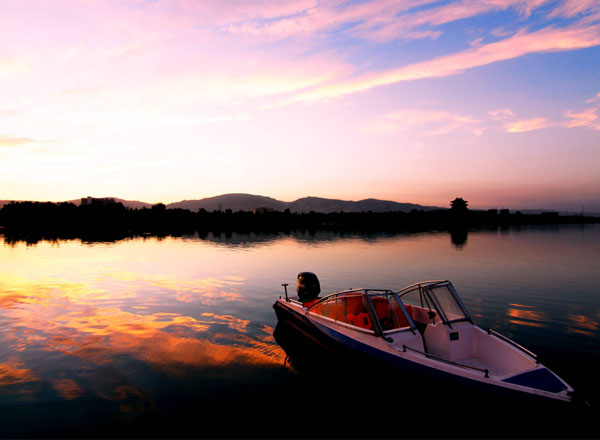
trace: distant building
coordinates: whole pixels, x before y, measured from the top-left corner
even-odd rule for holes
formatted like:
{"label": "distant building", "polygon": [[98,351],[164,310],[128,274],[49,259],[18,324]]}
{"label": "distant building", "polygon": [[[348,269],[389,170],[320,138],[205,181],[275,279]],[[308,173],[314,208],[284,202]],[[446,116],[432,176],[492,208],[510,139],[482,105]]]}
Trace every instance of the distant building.
{"label": "distant building", "polygon": [[509,209],[500,209],[499,212],[500,215],[509,215],[510,212]]}
{"label": "distant building", "polygon": [[258,207],[253,209],[253,214],[262,214],[269,213],[274,211],[274,209],[266,207]]}
{"label": "distant building", "polygon": [[496,215],[498,214],[498,209],[494,209],[496,208],[492,209],[488,209],[488,211],[487,211],[489,214]]}
{"label": "distant building", "polygon": [[97,205],[106,206],[111,205],[116,203],[116,202],[114,198],[94,198],[89,196],[81,199],[81,206],[86,206],[94,204]]}

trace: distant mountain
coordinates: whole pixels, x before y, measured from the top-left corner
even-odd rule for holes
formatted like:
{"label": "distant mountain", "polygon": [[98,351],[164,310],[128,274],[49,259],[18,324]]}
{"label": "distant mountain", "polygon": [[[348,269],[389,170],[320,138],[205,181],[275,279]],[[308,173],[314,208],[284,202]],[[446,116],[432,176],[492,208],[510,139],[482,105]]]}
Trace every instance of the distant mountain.
{"label": "distant mountain", "polygon": [[341,211],[348,212],[364,212],[368,211],[377,212],[381,212],[398,211],[409,212],[413,209],[425,210],[438,209],[434,207],[421,206],[422,205],[381,200],[371,198],[358,201],[350,201],[312,197],[305,197],[289,203],[289,209],[293,212],[308,212],[312,211],[319,212],[337,212]]}
{"label": "distant mountain", "polygon": [[187,200],[167,205],[168,208],[179,208],[194,211],[201,209],[209,211],[230,209],[234,211],[251,211],[255,208],[262,207],[282,211],[289,208],[291,212],[308,212],[312,211],[324,213],[344,211],[345,212],[361,212],[368,211],[377,212],[400,211],[408,212],[413,209],[426,210],[437,209],[439,208],[414,204],[372,199],[367,199],[359,201],[350,201],[313,197],[305,197],[292,202],[286,202],[263,196],[235,193],[237,194],[228,194],[197,200]]}
{"label": "distant mountain", "polygon": [[186,200],[179,202],[168,204],[166,208],[176,208],[187,209],[195,212],[200,209],[204,209],[210,212],[217,210],[223,210],[230,209],[233,211],[251,211],[255,208],[262,207],[283,211],[289,203],[280,201],[269,197],[247,194],[234,193],[228,194],[196,200]]}

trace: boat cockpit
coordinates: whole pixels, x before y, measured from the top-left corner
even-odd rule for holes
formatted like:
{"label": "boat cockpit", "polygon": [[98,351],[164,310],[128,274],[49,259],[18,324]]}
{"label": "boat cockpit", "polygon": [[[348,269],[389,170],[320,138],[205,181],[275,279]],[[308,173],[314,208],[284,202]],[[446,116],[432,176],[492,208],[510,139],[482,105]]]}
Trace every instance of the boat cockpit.
{"label": "boat cockpit", "polygon": [[537,362],[535,355],[509,341],[520,350],[514,351],[505,343],[508,339],[492,331],[485,331],[473,324],[471,317],[450,281],[443,280],[416,283],[397,291],[378,289],[355,289],[342,291],[305,303],[306,313],[319,315],[344,327],[381,337],[394,345],[400,350],[416,352],[431,358],[481,372],[487,376],[492,373],[503,376],[534,368]]}
{"label": "boat cockpit", "polygon": [[307,312],[317,314],[333,320],[340,324],[356,327],[362,331],[379,335],[387,335],[403,331],[416,331],[417,327],[410,314],[396,293],[390,290],[376,289],[353,289],[334,293],[317,301],[308,306]]}
{"label": "boat cockpit", "polygon": [[402,331],[418,331],[423,335],[428,325],[435,325],[440,322],[452,329],[452,323],[471,321],[470,316],[452,285],[449,281],[428,281],[409,286],[397,292],[381,289],[354,289],[336,292],[323,298],[305,303],[309,312],[321,315],[336,321],[370,331],[380,335],[387,335]]}

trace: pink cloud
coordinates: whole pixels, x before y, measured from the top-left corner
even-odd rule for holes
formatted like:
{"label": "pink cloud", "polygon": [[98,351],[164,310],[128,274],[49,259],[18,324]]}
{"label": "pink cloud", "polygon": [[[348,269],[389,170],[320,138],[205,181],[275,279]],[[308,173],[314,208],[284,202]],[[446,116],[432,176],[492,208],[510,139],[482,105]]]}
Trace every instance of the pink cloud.
{"label": "pink cloud", "polygon": [[598,108],[594,107],[579,111],[570,110],[565,112],[565,119],[558,121],[551,121],[543,117],[539,117],[515,120],[516,114],[507,109],[503,109],[487,113],[495,120],[503,121],[505,130],[510,133],[524,132],[542,129],[552,127],[557,127],[572,128],[585,127],[600,131],[600,117]]}
{"label": "pink cloud", "polygon": [[570,111],[566,111],[566,116],[569,120],[564,125],[569,128],[578,127],[588,127],[596,130],[600,130],[600,119],[598,114],[599,110],[598,108],[591,108],[580,112]]}
{"label": "pink cloud", "polygon": [[283,17],[279,20],[264,23],[256,20],[243,23],[235,23],[230,25],[228,31],[235,33],[246,33],[257,36],[264,36],[272,38],[284,38],[297,35],[309,35],[334,29],[344,25],[349,25],[354,36],[364,36],[368,37],[376,34],[399,14],[404,13],[414,7],[431,3],[435,0],[405,0],[385,1],[372,0],[361,3],[341,6],[336,2],[325,2],[313,8],[308,9],[298,16],[290,17]]}
{"label": "pink cloud", "polygon": [[453,132],[466,132],[479,137],[486,129],[481,125],[481,121],[468,115],[463,115],[440,110],[418,109],[401,109],[387,114],[375,120],[366,126],[366,130],[383,133],[392,133],[402,131],[406,131],[415,128],[419,128],[424,136],[434,136],[446,134]]}
{"label": "pink cloud", "polygon": [[507,132],[514,133],[524,132],[536,130],[551,127],[553,124],[545,118],[541,117],[536,118],[514,121],[516,122],[507,123],[505,126]]}
{"label": "pink cloud", "polygon": [[514,8],[522,15],[527,16],[536,8],[549,0],[509,0],[479,1],[475,0],[454,2],[440,6],[434,6],[418,12],[411,12],[412,8],[419,6],[423,7],[436,2],[432,0],[405,0],[387,1],[372,0],[361,3],[346,5],[339,1],[314,3],[303,8],[296,8],[295,13],[268,14],[272,20],[264,21],[258,13],[246,15],[246,19],[242,19],[243,15],[231,16],[228,28],[229,32],[277,39],[301,35],[310,35],[346,26],[345,32],[351,36],[376,41],[391,41],[398,38],[437,38],[442,31],[430,29],[418,29],[425,26],[437,26],[489,12]]}
{"label": "pink cloud", "polygon": [[581,14],[600,11],[600,3],[596,0],[566,0],[558,5],[549,15],[551,17],[555,17],[559,16],[566,17],[574,17]]}
{"label": "pink cloud", "polygon": [[600,92],[593,97],[588,100],[586,100],[586,103],[592,103],[597,101],[600,100]]}
{"label": "pink cloud", "polygon": [[488,113],[492,119],[497,120],[503,121],[515,118],[516,116],[517,115],[508,108],[502,108],[504,109],[499,109],[491,111],[488,112]]}
{"label": "pink cloud", "polygon": [[562,51],[580,49],[600,45],[600,24],[584,27],[574,26],[564,29],[547,28],[530,33],[522,31],[511,37],[489,44],[472,48],[453,54],[387,71],[369,74],[350,80],[322,87],[292,98],[291,102],[300,101],[312,101],[342,97],[346,95],[365,91],[377,87],[408,81],[430,78],[436,78],[455,75],[470,69],[535,53]]}

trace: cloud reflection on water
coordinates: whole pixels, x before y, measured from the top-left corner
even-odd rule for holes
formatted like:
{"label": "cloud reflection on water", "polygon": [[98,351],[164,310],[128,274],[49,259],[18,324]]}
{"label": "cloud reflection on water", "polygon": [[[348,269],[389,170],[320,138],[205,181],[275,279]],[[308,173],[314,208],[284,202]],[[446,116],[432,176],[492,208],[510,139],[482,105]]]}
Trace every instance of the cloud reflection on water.
{"label": "cloud reflection on water", "polygon": [[512,306],[507,312],[509,318],[509,322],[515,324],[536,327],[546,327],[548,320],[547,315],[543,312],[537,311],[531,306],[512,303],[508,306]]}
{"label": "cloud reflection on water", "polygon": [[[257,242],[235,235],[217,242],[197,238],[132,240],[93,246],[74,240],[54,245],[41,241],[35,246],[0,246],[0,408],[14,408],[24,401],[36,405],[72,404],[90,409],[91,416],[81,418],[85,424],[96,419],[97,407],[110,406],[110,418],[116,411],[123,420],[137,419],[142,414],[164,414],[170,403],[178,411],[197,401],[213,407],[216,400],[230,406],[227,396],[238,399],[244,388],[252,399],[257,391],[270,399],[290,379],[280,376],[285,355],[273,339],[271,304],[282,292],[278,283],[294,281],[298,270],[314,270],[322,280],[323,292],[358,286],[398,288],[422,279],[451,278],[476,320],[542,352],[565,346],[596,350],[600,314],[595,294],[598,252],[581,230],[565,229],[470,233],[468,245],[458,251],[448,240],[446,233],[342,237],[338,234],[283,236]],[[562,252],[577,245],[576,251]]]}
{"label": "cloud reflection on water", "polygon": [[571,312],[567,314],[567,320],[569,324],[568,331],[572,333],[576,333],[581,334],[588,336],[592,336],[598,331],[600,324],[600,310],[598,310],[595,316],[586,315],[579,311],[576,313]]}
{"label": "cloud reflection on water", "polygon": [[68,282],[59,279],[29,282],[24,279],[3,277],[0,288],[0,394],[1,400],[49,400],[57,399],[72,400],[89,395],[119,402],[120,411],[125,415],[135,416],[141,408],[152,408],[151,390],[137,384],[157,375],[175,377],[210,371],[210,375],[226,374],[227,368],[235,365],[246,367],[281,366],[284,354],[271,338],[273,328],[227,313],[216,313],[227,303],[245,301],[239,289],[245,284],[242,278],[233,276],[187,280],[106,269],[91,282]]}
{"label": "cloud reflection on water", "polygon": [[23,364],[16,361],[13,358],[4,363],[0,363],[0,387],[4,387],[10,385],[27,382],[37,381],[38,379],[31,369],[21,368]]}

